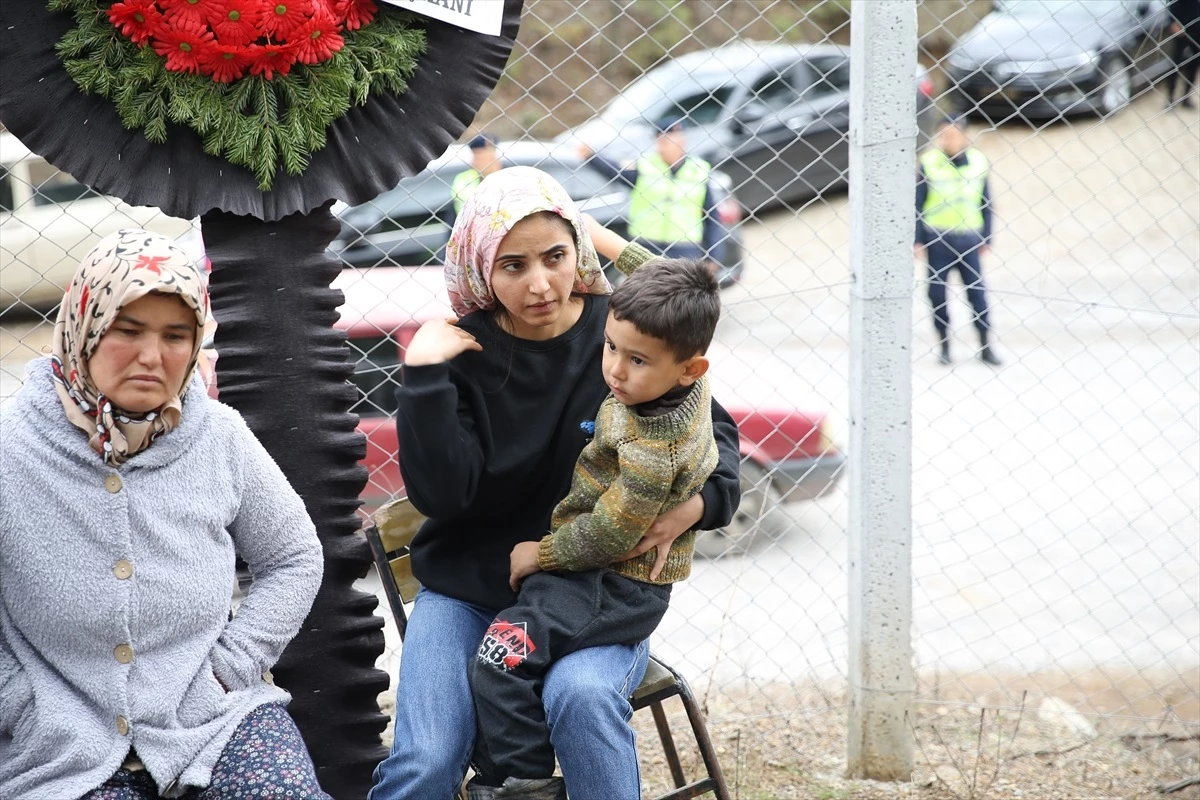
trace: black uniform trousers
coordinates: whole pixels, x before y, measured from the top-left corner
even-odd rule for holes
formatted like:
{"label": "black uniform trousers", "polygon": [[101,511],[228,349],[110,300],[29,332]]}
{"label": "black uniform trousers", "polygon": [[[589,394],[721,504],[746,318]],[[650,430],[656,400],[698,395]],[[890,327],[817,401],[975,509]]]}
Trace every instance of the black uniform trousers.
{"label": "black uniform trousers", "polygon": [[672,587],[637,581],[605,569],[582,572],[536,572],[523,583],[516,605],[498,614],[486,633],[470,672],[478,729],[473,763],[484,785],[499,785],[507,778],[547,778],[554,773],[555,759],[541,696],[545,674],[557,660],[573,652],[592,646],[641,643],[656,629],[667,609]]}
{"label": "black uniform trousers", "polygon": [[947,300],[947,286],[952,272],[957,270],[968,295],[968,299],[974,311],[974,324],[979,333],[982,344],[987,345],[989,336],[988,303],[981,267],[979,250],[982,244],[980,236],[943,233],[935,235],[926,247],[929,270],[928,294],[933,311],[934,325],[940,339],[947,339],[950,322]]}
{"label": "black uniform trousers", "polygon": [[1172,39],[1170,51],[1172,68],[1166,77],[1166,86],[1168,97],[1175,98],[1175,90],[1178,79],[1182,77],[1183,85],[1180,97],[1187,97],[1197,82],[1197,76],[1200,71],[1200,23],[1194,23],[1182,28]]}

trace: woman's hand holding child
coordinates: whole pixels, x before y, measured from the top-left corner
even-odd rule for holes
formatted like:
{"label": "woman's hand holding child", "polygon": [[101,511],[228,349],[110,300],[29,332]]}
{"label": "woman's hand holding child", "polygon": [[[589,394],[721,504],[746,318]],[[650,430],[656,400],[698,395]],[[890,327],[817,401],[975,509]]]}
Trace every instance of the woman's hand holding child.
{"label": "woman's hand holding child", "polygon": [[638,557],[657,547],[656,560],[649,577],[655,581],[666,565],[668,553],[674,541],[685,532],[692,529],[703,517],[705,507],[703,496],[697,494],[669,511],[659,515],[636,546],[618,559],[622,561]]}

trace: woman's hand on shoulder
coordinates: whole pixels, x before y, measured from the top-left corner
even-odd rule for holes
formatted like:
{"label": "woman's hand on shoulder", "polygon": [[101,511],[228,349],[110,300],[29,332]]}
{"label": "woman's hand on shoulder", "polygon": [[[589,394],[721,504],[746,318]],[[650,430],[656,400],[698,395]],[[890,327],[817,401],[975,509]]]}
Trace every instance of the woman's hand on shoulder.
{"label": "woman's hand on shoulder", "polygon": [[405,366],[423,366],[444,363],[469,350],[479,351],[483,349],[474,336],[458,327],[458,321],[454,319],[435,319],[424,323],[413,337],[405,352]]}

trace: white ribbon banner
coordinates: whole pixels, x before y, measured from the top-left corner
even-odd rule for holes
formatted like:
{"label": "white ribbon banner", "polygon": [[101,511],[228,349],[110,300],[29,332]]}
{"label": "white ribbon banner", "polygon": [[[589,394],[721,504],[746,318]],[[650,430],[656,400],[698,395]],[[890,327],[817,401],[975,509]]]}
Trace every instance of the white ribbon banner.
{"label": "white ribbon banner", "polygon": [[472,31],[494,36],[500,34],[503,20],[504,0],[383,0],[389,4]]}

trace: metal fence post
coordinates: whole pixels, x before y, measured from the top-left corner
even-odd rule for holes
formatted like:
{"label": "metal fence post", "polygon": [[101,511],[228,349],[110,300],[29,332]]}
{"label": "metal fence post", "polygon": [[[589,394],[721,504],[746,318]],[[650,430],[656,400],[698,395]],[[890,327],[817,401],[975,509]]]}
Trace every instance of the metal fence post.
{"label": "metal fence post", "polygon": [[848,775],[879,780],[909,780],[912,768],[910,713],[913,692],[911,550],[911,353],[913,184],[916,131],[915,84],[917,29],[915,0],[876,0],[852,3],[850,165],[851,243],[850,451],[852,462],[849,478],[849,690]]}

